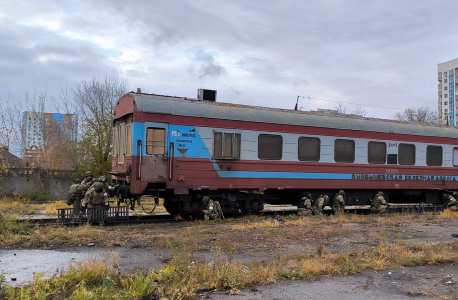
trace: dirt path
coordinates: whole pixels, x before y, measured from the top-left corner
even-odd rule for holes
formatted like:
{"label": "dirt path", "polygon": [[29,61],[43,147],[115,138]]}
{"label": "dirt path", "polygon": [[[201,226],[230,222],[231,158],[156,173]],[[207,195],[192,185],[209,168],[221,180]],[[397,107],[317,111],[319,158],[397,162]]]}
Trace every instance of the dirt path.
{"label": "dirt path", "polygon": [[313,299],[363,300],[401,299],[442,299],[457,299],[458,295],[458,266],[454,264],[439,266],[425,266],[388,270],[380,272],[363,272],[357,275],[343,276],[337,276],[329,278],[323,277],[308,281],[290,281],[244,290],[238,295],[228,295],[222,292],[200,295],[199,299],[238,300],[248,300],[267,299],[271,300],[280,299],[296,300]]}

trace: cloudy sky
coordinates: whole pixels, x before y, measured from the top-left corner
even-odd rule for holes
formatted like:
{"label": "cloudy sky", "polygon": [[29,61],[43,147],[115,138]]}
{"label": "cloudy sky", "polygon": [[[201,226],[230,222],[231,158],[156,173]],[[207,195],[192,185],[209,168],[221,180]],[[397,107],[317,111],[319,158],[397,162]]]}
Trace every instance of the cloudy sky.
{"label": "cloudy sky", "polygon": [[[47,89],[49,93],[57,93],[61,85],[72,87],[81,80],[114,72],[128,79],[131,91],[139,87],[145,92],[160,94],[195,97],[198,88],[218,89],[218,101],[293,109],[298,95],[305,97],[299,100],[299,106],[306,110],[321,108],[334,108],[336,104],[322,99],[403,109],[409,107],[426,106],[437,110],[437,63],[458,58],[458,44],[456,24],[458,1],[369,0],[305,0],[260,1],[178,0],[163,1],[155,0],[134,1],[98,0],[88,1],[44,0],[36,1],[0,0],[0,100],[22,101],[26,92]],[[388,117],[399,110],[367,107],[368,116]],[[354,105],[347,104],[347,111],[354,109]]]}

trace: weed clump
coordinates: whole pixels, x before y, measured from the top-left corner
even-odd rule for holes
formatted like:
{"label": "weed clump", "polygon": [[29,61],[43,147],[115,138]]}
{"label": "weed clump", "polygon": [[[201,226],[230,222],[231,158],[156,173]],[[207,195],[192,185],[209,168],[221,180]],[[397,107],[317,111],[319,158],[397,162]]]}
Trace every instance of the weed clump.
{"label": "weed clump", "polygon": [[0,214],[0,236],[11,234],[22,235],[30,235],[31,225],[28,221],[22,222],[17,222],[17,220],[15,216],[9,217],[7,217],[2,214]]}
{"label": "weed clump", "polygon": [[24,196],[28,201],[33,202],[46,202],[50,200],[51,196],[49,192],[44,185],[39,185],[39,187],[37,188],[31,189],[25,192]]}

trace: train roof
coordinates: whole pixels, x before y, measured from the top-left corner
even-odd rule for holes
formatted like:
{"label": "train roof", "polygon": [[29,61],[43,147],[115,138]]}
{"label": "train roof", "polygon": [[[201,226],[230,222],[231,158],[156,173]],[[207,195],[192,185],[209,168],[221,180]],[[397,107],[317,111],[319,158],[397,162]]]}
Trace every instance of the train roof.
{"label": "train roof", "polygon": [[370,118],[348,115],[311,112],[253,106],[207,101],[201,101],[190,98],[130,92],[121,97],[115,108],[115,119],[133,111],[181,116],[196,117],[253,122],[290,125],[327,128],[374,132],[439,137],[458,138],[458,129],[451,127],[447,127],[423,125],[391,120]]}

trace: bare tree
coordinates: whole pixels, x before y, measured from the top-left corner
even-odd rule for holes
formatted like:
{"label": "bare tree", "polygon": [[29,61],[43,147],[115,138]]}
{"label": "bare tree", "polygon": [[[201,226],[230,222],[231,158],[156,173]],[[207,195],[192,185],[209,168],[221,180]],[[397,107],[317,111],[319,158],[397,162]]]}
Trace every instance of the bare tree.
{"label": "bare tree", "polygon": [[337,104],[336,105],[335,108],[339,114],[346,114],[346,109],[347,109],[346,105],[343,102],[339,101],[335,103]]}
{"label": "bare tree", "polygon": [[352,112],[352,114],[364,117],[368,114],[367,113],[366,111],[362,106],[358,105]]}
{"label": "bare tree", "polygon": [[16,106],[10,106],[9,100],[4,102],[0,100],[0,117],[1,115],[0,124],[0,178],[7,176],[11,167],[17,166],[23,162],[17,159],[13,152],[20,154],[21,142],[20,120],[20,112]]}
{"label": "bare tree", "polygon": [[96,175],[107,175],[111,167],[112,136],[113,132],[112,124],[115,105],[121,96],[127,92],[127,80],[120,78],[116,75],[109,75],[105,74],[103,78],[95,77],[90,80],[83,80],[78,84],[74,90],[74,97],[77,107],[77,112],[81,121],[81,135],[80,148],[83,159],[80,171],[91,170]]}
{"label": "bare tree", "polygon": [[427,107],[419,107],[417,108],[409,108],[405,109],[402,113],[396,113],[391,117],[395,120],[402,121],[419,124],[430,125],[439,125],[440,121],[436,112],[432,111]]}

